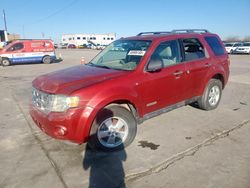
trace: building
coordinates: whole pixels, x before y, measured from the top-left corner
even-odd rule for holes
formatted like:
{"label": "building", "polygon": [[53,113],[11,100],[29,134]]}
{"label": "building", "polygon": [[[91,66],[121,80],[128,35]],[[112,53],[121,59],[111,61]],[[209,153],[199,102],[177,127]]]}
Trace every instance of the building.
{"label": "building", "polygon": [[21,38],[19,34],[8,34],[8,40],[10,41],[17,40]]}
{"label": "building", "polygon": [[84,45],[104,46],[108,45],[116,39],[116,34],[114,33],[110,33],[106,34],[63,34],[62,37],[62,44],[73,44],[77,46]]}

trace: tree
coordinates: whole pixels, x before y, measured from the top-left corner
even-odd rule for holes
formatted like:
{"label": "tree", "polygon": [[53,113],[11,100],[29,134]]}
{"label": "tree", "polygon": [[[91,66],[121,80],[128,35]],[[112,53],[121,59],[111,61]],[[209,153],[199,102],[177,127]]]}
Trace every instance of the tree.
{"label": "tree", "polygon": [[245,42],[250,42],[250,36],[245,36],[247,37],[244,37],[242,41]]}
{"label": "tree", "polygon": [[239,37],[237,36],[231,36],[227,37],[224,41],[227,42],[234,42],[241,41]]}

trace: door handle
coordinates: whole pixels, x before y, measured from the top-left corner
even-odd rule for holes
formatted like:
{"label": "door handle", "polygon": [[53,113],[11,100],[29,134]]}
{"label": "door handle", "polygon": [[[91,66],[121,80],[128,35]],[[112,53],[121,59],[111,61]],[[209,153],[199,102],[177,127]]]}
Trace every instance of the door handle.
{"label": "door handle", "polygon": [[209,67],[213,64],[210,63],[207,63],[203,66],[208,67]]}
{"label": "door handle", "polygon": [[179,76],[183,74],[183,71],[177,71],[172,74],[175,76]]}

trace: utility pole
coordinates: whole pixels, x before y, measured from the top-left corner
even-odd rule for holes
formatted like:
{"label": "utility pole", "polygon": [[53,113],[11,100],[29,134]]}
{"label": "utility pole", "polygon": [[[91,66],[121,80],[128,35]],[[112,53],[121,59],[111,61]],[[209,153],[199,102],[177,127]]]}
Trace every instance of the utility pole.
{"label": "utility pole", "polygon": [[23,36],[22,36],[24,40],[25,38],[25,28],[23,23],[22,28]]}
{"label": "utility pole", "polygon": [[7,33],[7,28],[6,17],[4,9],[3,10],[3,16],[4,20],[5,30]]}

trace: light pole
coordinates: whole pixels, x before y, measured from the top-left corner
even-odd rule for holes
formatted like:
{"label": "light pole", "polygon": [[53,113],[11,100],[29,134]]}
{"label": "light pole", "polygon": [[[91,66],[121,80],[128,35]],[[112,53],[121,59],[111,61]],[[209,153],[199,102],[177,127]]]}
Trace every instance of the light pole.
{"label": "light pole", "polygon": [[3,10],[3,16],[4,20],[5,30],[7,33],[7,28],[6,17],[4,9]]}

